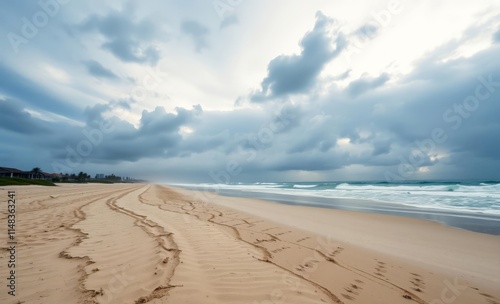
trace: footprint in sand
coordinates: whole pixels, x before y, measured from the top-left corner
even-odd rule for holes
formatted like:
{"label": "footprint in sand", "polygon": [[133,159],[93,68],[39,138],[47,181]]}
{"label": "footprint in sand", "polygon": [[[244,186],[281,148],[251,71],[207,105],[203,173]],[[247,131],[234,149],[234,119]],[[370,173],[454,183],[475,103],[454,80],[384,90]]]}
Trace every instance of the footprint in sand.
{"label": "footprint in sand", "polygon": [[412,289],[418,292],[423,292],[423,291],[425,287],[425,283],[420,277],[420,275],[413,273],[411,273],[412,277],[410,279],[410,283],[414,286]]}
{"label": "footprint in sand", "polygon": [[312,268],[316,266],[319,262],[318,260],[313,260],[309,261],[296,267],[296,270],[301,271],[307,271]]}
{"label": "footprint in sand", "polygon": [[345,249],[342,247],[337,247],[337,249],[333,251],[333,252],[329,254],[332,257],[334,257],[339,254],[343,252],[342,251]]}
{"label": "footprint in sand", "polygon": [[304,241],[310,239],[310,237],[305,237],[303,238],[302,238],[298,240],[296,240],[296,243],[299,243]]}
{"label": "footprint in sand", "polygon": [[284,246],[282,247],[271,251],[272,253],[276,253],[281,252],[287,249],[289,249],[292,247]]}
{"label": "footprint in sand", "polygon": [[360,296],[359,295],[363,289],[362,284],[364,284],[364,282],[358,279],[355,280],[343,289],[347,292],[341,294],[343,298],[352,301],[356,300],[356,296]]}
{"label": "footprint in sand", "polygon": [[375,269],[376,270],[375,275],[382,277],[385,277],[384,273],[387,273],[386,266],[385,267],[385,262],[378,261],[376,266]]}
{"label": "footprint in sand", "polygon": [[286,232],[281,232],[274,235],[279,236],[293,232],[291,231],[284,231]]}
{"label": "footprint in sand", "polygon": [[278,228],[279,227],[272,227],[270,228],[266,228],[268,229],[261,230],[261,232],[266,232],[270,230]]}
{"label": "footprint in sand", "polygon": [[352,283],[345,287],[344,286],[344,290],[352,297],[355,298],[355,296],[359,295],[362,289],[363,289],[360,285],[360,283]]}

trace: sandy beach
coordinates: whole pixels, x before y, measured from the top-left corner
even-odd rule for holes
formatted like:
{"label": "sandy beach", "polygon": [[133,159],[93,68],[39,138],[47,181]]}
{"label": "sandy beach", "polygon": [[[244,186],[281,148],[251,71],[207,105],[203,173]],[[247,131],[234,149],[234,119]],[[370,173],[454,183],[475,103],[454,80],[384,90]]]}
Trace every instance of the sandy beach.
{"label": "sandy beach", "polygon": [[[0,246],[1,303],[250,303],[254,304],[289,303],[422,303],[500,304],[500,237],[460,230],[424,220],[378,214],[285,205],[252,199],[225,197],[157,185],[135,184],[64,184],[57,187],[26,186],[2,187],[1,192],[0,221],[1,225]],[[9,261],[12,257],[7,244],[7,190],[16,190],[15,265],[15,297],[8,294]]]}

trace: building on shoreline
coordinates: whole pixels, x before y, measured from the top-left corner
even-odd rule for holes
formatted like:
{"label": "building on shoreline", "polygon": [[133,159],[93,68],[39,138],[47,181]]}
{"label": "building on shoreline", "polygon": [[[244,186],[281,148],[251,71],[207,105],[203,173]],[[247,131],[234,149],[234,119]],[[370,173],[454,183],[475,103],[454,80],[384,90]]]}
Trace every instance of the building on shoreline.
{"label": "building on shoreline", "polygon": [[14,168],[4,167],[0,167],[0,177],[15,178],[30,178],[30,173]]}

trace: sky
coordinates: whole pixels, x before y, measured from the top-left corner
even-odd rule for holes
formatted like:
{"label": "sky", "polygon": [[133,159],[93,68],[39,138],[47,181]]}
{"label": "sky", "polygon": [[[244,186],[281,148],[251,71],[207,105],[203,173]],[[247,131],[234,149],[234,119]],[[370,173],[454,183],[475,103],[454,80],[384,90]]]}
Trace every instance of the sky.
{"label": "sky", "polygon": [[109,174],[166,182],[199,183],[354,180],[500,179],[500,2],[492,0],[461,1],[401,0],[352,1],[311,0],[244,0],[124,1],[29,0],[0,2],[0,165],[28,170],[36,166],[47,172]]}

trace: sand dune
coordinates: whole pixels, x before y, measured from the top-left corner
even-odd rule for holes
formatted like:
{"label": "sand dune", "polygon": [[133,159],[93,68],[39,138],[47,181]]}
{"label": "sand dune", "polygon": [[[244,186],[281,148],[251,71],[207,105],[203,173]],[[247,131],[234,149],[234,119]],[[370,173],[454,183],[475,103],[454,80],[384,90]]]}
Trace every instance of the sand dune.
{"label": "sand dune", "polygon": [[[9,296],[3,283],[0,303],[250,303],[255,304],[284,303],[477,303],[494,304],[500,302],[500,238],[455,230],[426,222],[400,218],[389,225],[386,217],[353,213],[337,213],[339,226],[343,220],[358,224],[364,220],[365,229],[371,229],[370,244],[364,247],[362,234],[348,233],[349,225],[333,232],[318,214],[315,229],[329,229],[328,234],[294,224],[296,212],[314,214],[322,209],[308,210],[253,200],[204,196],[202,201],[192,192],[155,185],[116,185],[64,185],[56,188],[32,187],[12,187],[18,195],[17,257],[18,279],[16,297]],[[420,247],[427,259],[450,261],[436,268],[410,251]],[[382,229],[385,224],[396,230],[413,229],[409,239],[397,239],[399,234],[391,234]],[[449,240],[449,244],[437,244],[437,239],[431,236],[426,244],[419,243],[429,231]],[[458,253],[453,251],[464,240],[472,240],[475,247]],[[0,273],[3,279],[7,274],[7,256],[2,254],[0,261]],[[401,250],[393,254],[387,249],[397,243],[412,250]],[[0,223],[6,223],[6,208],[2,206]],[[475,250],[483,253],[477,257],[462,258]],[[6,244],[6,234],[2,233],[0,247]],[[261,206],[254,213],[248,206]],[[446,248],[451,248],[445,257],[441,256]],[[457,265],[459,259],[468,265]],[[336,219],[333,214],[325,219]]]}

